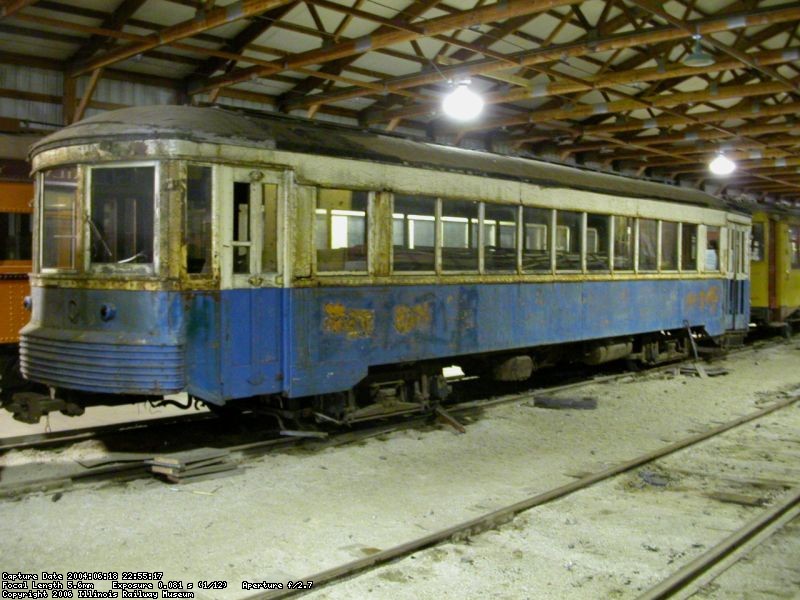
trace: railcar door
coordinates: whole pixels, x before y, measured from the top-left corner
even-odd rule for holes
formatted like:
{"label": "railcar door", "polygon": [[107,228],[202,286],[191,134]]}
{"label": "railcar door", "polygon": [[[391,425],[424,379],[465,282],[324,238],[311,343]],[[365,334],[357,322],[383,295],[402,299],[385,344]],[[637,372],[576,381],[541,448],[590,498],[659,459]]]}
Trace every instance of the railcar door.
{"label": "railcar door", "polygon": [[740,224],[728,223],[728,266],[727,271],[728,287],[726,297],[726,330],[746,330],[749,323],[749,243],[749,227]]}
{"label": "railcar door", "polygon": [[283,298],[280,273],[281,223],[283,216],[284,176],[282,172],[259,169],[224,168],[220,181],[220,209],[222,245],[221,371],[224,398],[238,398],[276,392],[281,389],[281,355]]}

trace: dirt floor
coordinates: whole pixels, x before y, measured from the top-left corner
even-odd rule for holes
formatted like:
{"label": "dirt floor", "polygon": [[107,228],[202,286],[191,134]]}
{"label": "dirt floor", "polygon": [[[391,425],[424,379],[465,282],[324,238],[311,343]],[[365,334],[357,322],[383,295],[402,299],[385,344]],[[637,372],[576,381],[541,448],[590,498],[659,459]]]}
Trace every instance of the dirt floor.
{"label": "dirt floor", "polygon": [[[707,379],[662,373],[582,388],[579,395],[597,397],[597,410],[546,410],[526,400],[491,408],[461,435],[448,428],[400,431],[361,443],[318,452],[292,451],[257,459],[237,476],[178,487],[151,480],[33,496],[0,503],[0,569],[11,572],[112,570],[163,571],[165,579],[192,582],[215,580],[228,582],[225,590],[200,591],[196,598],[243,598],[242,581],[275,582],[300,578],[395,545],[571,481],[577,473],[599,470],[754,410],[780,390],[800,387],[800,348],[797,341],[735,356],[721,363],[731,374]],[[463,543],[438,547],[339,586],[320,590],[313,597],[437,598],[442,597],[569,598],[636,597],[636,589],[657,580],[691,553],[691,542],[670,524],[673,517],[690,514],[704,535],[714,528],[732,529],[750,513],[737,505],[707,504],[681,494],[660,494],[648,508],[632,515],[609,498],[608,483],[522,515],[511,524]],[[796,406],[772,418],[784,431],[786,456],[797,465],[800,410]],[[87,442],[47,460],[69,461],[97,450]],[[5,465],[28,461],[34,454],[21,451],[4,457]],[[796,467],[784,477],[800,482]]]}

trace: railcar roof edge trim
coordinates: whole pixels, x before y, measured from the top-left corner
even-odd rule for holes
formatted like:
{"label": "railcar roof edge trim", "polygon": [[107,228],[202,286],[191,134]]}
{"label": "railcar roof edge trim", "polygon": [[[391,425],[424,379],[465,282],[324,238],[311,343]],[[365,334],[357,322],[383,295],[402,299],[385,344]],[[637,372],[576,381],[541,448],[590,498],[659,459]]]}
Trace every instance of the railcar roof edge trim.
{"label": "railcar roof edge trim", "polygon": [[445,170],[526,182],[546,187],[564,187],[639,198],[646,197],[727,210],[749,212],[746,207],[731,204],[719,198],[699,190],[598,172],[575,166],[562,165],[528,158],[501,155],[409,139],[393,134],[274,114],[256,114],[213,108],[178,106],[151,106],[129,108],[111,111],[83,120],[48,136],[31,147],[31,157],[54,148],[99,141],[110,138],[120,141],[159,139],[178,139],[312,154],[437,170]]}

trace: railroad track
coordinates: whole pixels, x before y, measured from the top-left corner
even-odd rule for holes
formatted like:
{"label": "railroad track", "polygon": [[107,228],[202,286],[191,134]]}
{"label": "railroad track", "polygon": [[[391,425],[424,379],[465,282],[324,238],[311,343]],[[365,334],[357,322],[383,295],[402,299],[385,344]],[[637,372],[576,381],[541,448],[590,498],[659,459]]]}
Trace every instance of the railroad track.
{"label": "railroad track", "polygon": [[[628,461],[588,475],[567,484],[532,496],[468,520],[361,558],[296,579],[301,582],[312,581],[315,590],[364,573],[437,545],[479,534],[509,522],[520,513],[559,499],[706,441],[745,424],[753,422],[800,402],[800,389],[796,389],[786,398],[762,409],[727,422],[706,431],[692,435]],[[789,520],[797,517],[800,501],[800,488],[795,488],[778,504],[654,588],[641,598],[649,600],[665,598],[694,581],[703,573],[715,566],[746,542],[751,542],[758,536],[764,536]],[[305,589],[284,589],[257,593],[244,597],[240,600],[271,600],[298,596],[310,592]]]}
{"label": "railroad track", "polygon": [[738,562],[749,555],[752,551],[794,520],[800,518],[800,487],[796,487],[775,505],[747,523],[741,528],[704,553],[640,596],[638,600],[660,600],[668,598],[689,598]]}
{"label": "railroad track", "polygon": [[15,436],[6,438],[0,438],[0,452],[38,448],[42,448],[84,441],[124,432],[142,431],[148,429],[208,421],[218,418],[212,413],[206,411],[201,413],[183,414],[174,416],[116,423],[105,425]]}
{"label": "railroad track", "polygon": [[[215,445],[213,449],[228,451],[230,461],[242,466],[249,460],[273,451],[302,446],[320,449],[357,442],[404,428],[412,428],[426,425],[434,415],[426,413],[387,418],[379,425],[364,423],[351,430],[335,432],[331,435],[304,437],[301,432],[283,432],[291,435],[281,435],[278,430],[251,432],[251,442]],[[0,498],[18,497],[37,492],[52,492],[64,490],[76,485],[112,480],[124,481],[153,477],[148,461],[156,455],[170,454],[169,450],[161,449],[154,453],[132,452],[115,454],[83,462],[77,466],[69,463],[70,470],[35,479],[16,482],[0,483]],[[150,432],[160,426],[170,431],[175,427],[183,428],[188,424],[210,423],[218,418],[209,413],[197,414],[87,428],[0,440],[0,451],[41,448],[123,434],[133,433],[140,439],[143,432]],[[671,363],[635,372],[628,371],[582,379],[565,384],[529,389],[488,399],[470,400],[450,405],[438,417],[459,429],[459,421],[449,418],[472,413],[490,407],[529,399],[535,396],[554,393],[599,383],[611,382],[630,377],[646,377],[694,364],[694,360],[678,363]],[[762,341],[728,353],[728,356],[751,352],[784,342]]]}

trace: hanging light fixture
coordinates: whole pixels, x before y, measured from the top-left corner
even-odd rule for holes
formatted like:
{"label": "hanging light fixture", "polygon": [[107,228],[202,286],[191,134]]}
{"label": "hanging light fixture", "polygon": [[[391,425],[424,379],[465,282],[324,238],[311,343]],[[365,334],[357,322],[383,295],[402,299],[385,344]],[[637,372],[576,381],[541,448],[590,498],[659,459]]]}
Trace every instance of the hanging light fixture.
{"label": "hanging light fixture", "polygon": [[715,63],[714,57],[703,50],[700,41],[702,37],[700,34],[693,34],[694,44],[692,52],[683,58],[682,62],[685,66],[692,67],[704,67],[709,66]]}
{"label": "hanging light fixture", "polygon": [[709,169],[712,174],[722,176],[730,175],[736,168],[736,163],[720,152],[709,164]]}
{"label": "hanging light fixture", "polygon": [[469,89],[470,80],[466,79],[458,82],[453,90],[444,97],[442,104],[442,109],[445,114],[451,118],[461,121],[467,121],[475,119],[482,111],[484,106],[484,101],[480,95]]}

